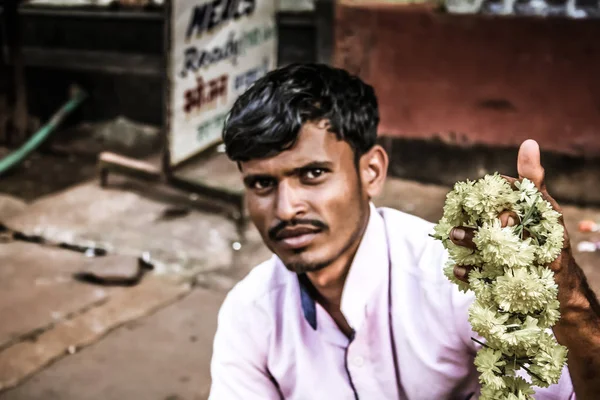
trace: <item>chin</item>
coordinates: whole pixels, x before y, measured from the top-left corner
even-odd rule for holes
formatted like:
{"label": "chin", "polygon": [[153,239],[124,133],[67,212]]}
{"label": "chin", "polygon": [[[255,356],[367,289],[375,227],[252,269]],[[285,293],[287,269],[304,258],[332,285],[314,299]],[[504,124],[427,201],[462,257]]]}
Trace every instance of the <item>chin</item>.
{"label": "chin", "polygon": [[288,270],[299,274],[301,273],[312,272],[320,270],[326,267],[331,264],[331,260],[320,260],[313,257],[307,257],[308,254],[304,253],[299,254],[295,254],[287,257],[280,257],[280,258]]}
{"label": "chin", "polygon": [[293,263],[285,263],[286,268],[290,271],[299,274],[318,271],[328,266],[330,264],[313,264]]}

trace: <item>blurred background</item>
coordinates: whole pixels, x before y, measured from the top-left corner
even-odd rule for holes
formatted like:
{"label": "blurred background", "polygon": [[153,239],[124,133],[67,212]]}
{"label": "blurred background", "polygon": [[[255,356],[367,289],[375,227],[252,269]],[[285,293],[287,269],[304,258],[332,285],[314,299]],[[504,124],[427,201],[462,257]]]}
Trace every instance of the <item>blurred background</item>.
{"label": "blurred background", "polygon": [[393,207],[435,222],[440,218],[445,195],[454,182],[495,172],[516,176],[516,154],[520,142],[531,137],[540,143],[549,191],[562,205],[576,256],[597,294],[600,290],[600,6],[597,0],[451,0],[441,1],[323,0],[0,0],[0,400],[44,399],[120,399],[205,400],[210,388],[209,366],[217,313],[227,291],[270,254],[245,216],[243,189],[236,166],[227,160],[220,138],[224,117],[238,95],[269,70],[295,62],[323,62],[347,69],[375,87],[381,111],[380,142],[390,154],[389,180],[376,205]]}

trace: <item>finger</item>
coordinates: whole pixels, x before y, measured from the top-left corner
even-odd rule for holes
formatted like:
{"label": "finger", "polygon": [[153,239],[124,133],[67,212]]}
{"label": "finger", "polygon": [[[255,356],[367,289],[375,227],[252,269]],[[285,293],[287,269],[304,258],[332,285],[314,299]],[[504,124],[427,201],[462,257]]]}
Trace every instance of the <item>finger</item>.
{"label": "finger", "polygon": [[521,179],[517,179],[506,175],[500,175],[510,183],[513,189],[517,189],[515,183],[525,178],[531,180],[541,192],[543,199],[549,202],[555,210],[562,212],[560,207],[556,201],[548,194],[545,184],[545,172],[543,167],[541,166],[539,145],[533,140],[526,140],[520,147],[518,158],[518,172]]}
{"label": "finger", "polygon": [[473,249],[477,246],[473,243],[474,229],[466,227],[454,227],[450,233],[450,238],[453,243],[457,245]]}
{"label": "finger", "polygon": [[464,282],[468,283],[468,275],[472,268],[471,266],[467,266],[455,265],[453,269],[454,276],[458,279]]}
{"label": "finger", "polygon": [[511,227],[517,225],[519,222],[519,218],[518,216],[515,212],[511,211],[503,211],[499,216],[499,218],[501,222],[501,226],[503,227],[507,227],[507,226]]}
{"label": "finger", "polygon": [[540,191],[545,191],[544,176],[545,173],[540,161],[540,149],[538,144],[535,140],[528,139],[522,143],[519,150],[517,164],[518,173],[520,178],[526,178],[533,182]]}

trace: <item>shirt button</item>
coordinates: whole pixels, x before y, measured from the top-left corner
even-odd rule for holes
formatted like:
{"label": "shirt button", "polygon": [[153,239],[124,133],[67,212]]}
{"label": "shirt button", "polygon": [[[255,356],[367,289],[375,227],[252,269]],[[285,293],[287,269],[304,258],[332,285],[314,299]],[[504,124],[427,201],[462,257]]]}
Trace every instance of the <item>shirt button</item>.
{"label": "shirt button", "polygon": [[360,356],[358,356],[354,358],[353,363],[356,367],[362,367],[364,364],[364,358]]}

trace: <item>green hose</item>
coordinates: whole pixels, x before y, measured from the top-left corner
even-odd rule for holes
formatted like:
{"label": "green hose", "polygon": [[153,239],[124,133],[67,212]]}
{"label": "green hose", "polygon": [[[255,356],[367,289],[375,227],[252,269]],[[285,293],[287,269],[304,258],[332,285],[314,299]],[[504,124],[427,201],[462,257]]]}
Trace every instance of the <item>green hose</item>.
{"label": "green hose", "polygon": [[74,90],[70,100],[61,107],[44,126],[40,129],[25,143],[21,147],[0,160],[0,176],[23,161],[27,156],[41,145],[64,119],[69,114],[87,97],[86,93],[81,90]]}

